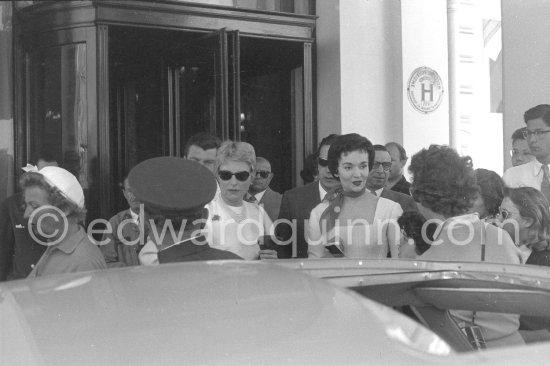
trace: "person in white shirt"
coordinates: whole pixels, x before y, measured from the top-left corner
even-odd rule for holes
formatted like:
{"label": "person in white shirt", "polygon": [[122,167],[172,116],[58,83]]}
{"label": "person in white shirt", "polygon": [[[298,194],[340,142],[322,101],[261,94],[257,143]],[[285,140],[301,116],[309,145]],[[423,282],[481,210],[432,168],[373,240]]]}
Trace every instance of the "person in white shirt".
{"label": "person in white shirt", "polygon": [[214,170],[221,193],[207,205],[209,216],[205,226],[205,236],[213,248],[229,251],[236,254],[246,260],[263,259],[277,259],[277,254],[275,250],[270,248],[265,250],[261,248],[265,236],[270,236],[273,230],[273,224],[264,209],[256,204],[244,201],[244,196],[248,192],[256,166],[256,160],[254,148],[249,143],[241,142],[225,141],[218,150]]}
{"label": "person in white shirt", "polygon": [[507,186],[514,188],[525,186],[532,187],[541,191],[549,200],[550,190],[543,189],[543,182],[546,180],[544,171],[548,169],[548,164],[550,164],[550,105],[545,104],[541,104],[530,109],[524,113],[524,119],[527,126],[523,133],[529,145],[531,153],[537,158],[527,163],[510,168],[504,173],[503,180]]}

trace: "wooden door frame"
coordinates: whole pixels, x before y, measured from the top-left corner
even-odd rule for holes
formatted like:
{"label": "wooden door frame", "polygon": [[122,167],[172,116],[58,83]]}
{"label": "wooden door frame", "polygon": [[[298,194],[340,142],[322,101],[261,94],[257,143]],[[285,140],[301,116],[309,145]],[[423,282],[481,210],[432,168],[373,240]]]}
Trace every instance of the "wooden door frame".
{"label": "wooden door frame", "polygon": [[[15,70],[24,71],[24,53],[20,51],[23,44],[27,48],[37,39],[47,39],[56,45],[79,34],[83,35],[87,46],[88,158],[89,167],[98,166],[96,176],[91,172],[91,178],[97,178],[101,217],[107,217],[113,213],[114,204],[112,190],[115,185],[110,156],[109,77],[109,58],[108,39],[110,26],[126,26],[200,32],[205,33],[225,28],[229,31],[239,30],[240,36],[277,39],[304,43],[304,131],[303,146],[298,140],[293,148],[303,150],[304,157],[314,149],[315,134],[313,88],[313,62],[312,47],[317,16],[268,12],[251,9],[244,9],[169,0],[152,2],[144,1],[109,0],[91,1],[40,2],[19,10],[14,13],[15,61]],[[23,79],[15,77],[15,103],[14,114],[17,136],[15,140],[16,148],[16,166],[22,166],[26,157],[26,131],[27,116],[24,103],[26,90]],[[240,113],[233,110],[228,121],[235,126]],[[234,137],[225,130],[223,138]]]}

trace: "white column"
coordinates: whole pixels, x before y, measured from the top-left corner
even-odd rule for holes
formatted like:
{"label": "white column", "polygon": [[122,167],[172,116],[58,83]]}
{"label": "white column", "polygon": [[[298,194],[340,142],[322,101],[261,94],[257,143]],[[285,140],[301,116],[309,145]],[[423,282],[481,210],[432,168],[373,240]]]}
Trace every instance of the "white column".
{"label": "white column", "polygon": [[[448,73],[447,7],[446,1],[436,0],[401,0],[403,83],[402,93],[403,99],[403,144],[410,157],[421,149],[427,147],[431,144],[449,144],[450,139],[449,126]],[[433,71],[439,76],[440,83],[437,78]]]}

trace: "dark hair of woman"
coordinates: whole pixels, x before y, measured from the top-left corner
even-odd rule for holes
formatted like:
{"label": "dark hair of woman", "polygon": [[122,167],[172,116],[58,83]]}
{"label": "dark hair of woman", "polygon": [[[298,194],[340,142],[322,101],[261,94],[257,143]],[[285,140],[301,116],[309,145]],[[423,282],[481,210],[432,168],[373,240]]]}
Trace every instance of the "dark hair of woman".
{"label": "dark hair of woman", "polygon": [[406,211],[399,217],[397,221],[400,227],[408,238],[414,240],[416,253],[420,255],[427,251],[433,241],[433,235],[437,226],[435,222],[426,225],[426,219],[418,211]]}
{"label": "dark hair of woman", "polygon": [[432,145],[427,149],[423,149],[413,156],[409,170],[413,177],[411,188],[412,197],[426,208],[445,217],[451,217],[464,214],[470,210],[479,192],[470,157],[462,157],[453,149],[447,146],[437,145]]}
{"label": "dark hair of woman", "polygon": [[549,203],[545,196],[537,189],[530,187],[522,187],[518,188],[507,188],[504,195],[509,198],[519,210],[519,213],[523,218],[533,220],[530,228],[530,234],[534,236],[531,241],[527,246],[535,251],[540,251],[548,249],[550,245],[550,220]]}
{"label": "dark hair of woman", "polygon": [[368,153],[368,158],[369,168],[371,167],[374,160],[373,145],[367,138],[355,133],[350,133],[352,134],[340,135],[335,138],[330,146],[327,159],[329,171],[336,177],[337,175],[339,161],[342,155],[355,151],[363,151]]}
{"label": "dark hair of woman", "polygon": [[485,169],[476,169],[475,173],[481,196],[484,202],[485,207],[488,213],[493,216],[497,215],[499,212],[499,208],[504,197],[504,183],[501,177],[493,171]]}

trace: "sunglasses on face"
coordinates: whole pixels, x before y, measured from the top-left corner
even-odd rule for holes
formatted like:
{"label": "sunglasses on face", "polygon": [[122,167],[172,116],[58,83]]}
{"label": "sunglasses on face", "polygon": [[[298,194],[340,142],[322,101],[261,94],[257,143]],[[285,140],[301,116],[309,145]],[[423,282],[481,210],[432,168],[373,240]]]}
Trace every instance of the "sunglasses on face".
{"label": "sunglasses on face", "polygon": [[266,179],[268,178],[271,172],[265,171],[256,171],[255,173],[256,177],[260,176],[261,178]]}
{"label": "sunglasses on face", "polygon": [[328,165],[328,160],[322,158],[318,158],[318,165],[322,167],[327,167]]}
{"label": "sunglasses on face", "polygon": [[241,171],[233,173],[233,172],[223,170],[218,172],[218,175],[221,180],[225,181],[229,181],[232,177],[233,175],[239,181],[243,182],[247,180],[250,176],[250,172],[246,171]]}

